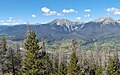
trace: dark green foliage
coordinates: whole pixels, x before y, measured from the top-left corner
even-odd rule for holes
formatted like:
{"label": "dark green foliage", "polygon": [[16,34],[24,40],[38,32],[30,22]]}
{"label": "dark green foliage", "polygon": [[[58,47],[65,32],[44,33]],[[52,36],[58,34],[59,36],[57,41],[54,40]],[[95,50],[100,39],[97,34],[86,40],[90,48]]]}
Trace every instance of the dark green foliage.
{"label": "dark green foliage", "polygon": [[7,53],[6,51],[6,55],[4,65],[4,72],[6,73],[10,73],[14,75],[20,75],[20,71],[22,58],[20,53],[20,49],[17,44],[17,48],[16,52],[15,49],[11,47],[9,47]]}
{"label": "dark green foliage", "polygon": [[5,54],[7,50],[6,44],[7,42],[6,41],[5,34],[4,36],[3,34],[2,39],[1,45],[2,53]]}
{"label": "dark green foliage", "polygon": [[43,71],[45,70],[39,70],[42,68],[39,66],[41,63],[41,56],[40,58],[41,54],[38,44],[38,40],[36,39],[36,35],[34,31],[31,31],[29,36],[28,37],[25,42],[25,48],[27,51],[26,50],[26,55],[22,63],[22,67],[23,65],[22,70],[22,74],[25,75],[38,75],[45,72]]}
{"label": "dark green foliage", "polygon": [[[53,63],[50,59],[50,57],[52,57],[51,51],[48,51],[51,53],[46,53],[45,42],[42,43],[42,46],[39,46],[38,44],[38,40],[36,39],[36,35],[34,31],[30,31],[30,33],[26,40],[25,41],[25,48],[26,54],[24,58],[21,54],[20,47],[17,43],[15,50],[14,46],[10,47],[6,47],[6,42],[5,35],[3,35],[1,44],[0,45],[0,75],[5,75],[6,73],[14,75],[120,75],[120,63],[118,59],[119,55],[113,56],[113,59],[111,59],[110,58],[109,63],[107,59],[102,60],[103,62],[105,61],[107,65],[104,67],[101,66],[102,64],[99,65],[95,63],[96,64],[88,63],[90,62],[88,61],[93,62],[93,58],[89,58],[91,59],[89,60],[86,58],[90,55],[87,55],[87,52],[85,53],[81,51],[81,59],[79,59],[79,60],[84,59],[83,61],[78,64],[78,57],[79,57],[77,52],[78,48],[76,45],[77,43],[76,41],[72,40],[72,52],[70,56],[70,60],[67,64],[68,59],[65,57],[63,57],[61,56],[62,61],[60,63],[57,56],[53,59],[54,61]],[[111,53],[107,53],[106,51],[105,56],[107,58],[112,56],[108,56],[108,54],[112,54],[112,51]],[[94,51],[93,54],[91,55],[94,55]],[[68,49],[68,47],[65,48]],[[69,52],[68,55],[69,57]],[[22,59],[23,57],[23,61]],[[116,53],[117,55],[117,52]],[[66,54],[67,56],[67,53]],[[99,63],[99,60],[98,61]]]}
{"label": "dark green foliage", "polygon": [[16,56],[16,67],[17,75],[21,75],[21,71],[20,73],[21,67],[22,57],[19,44],[16,44],[17,49]]}
{"label": "dark green foliage", "polygon": [[90,64],[89,75],[95,75],[96,65],[92,64],[91,66]]}
{"label": "dark green foliage", "polygon": [[37,65],[41,67],[40,70],[41,71],[40,75],[47,75],[51,74],[52,70],[53,71],[52,65],[51,61],[52,62],[49,57],[49,54],[44,53],[46,54],[42,56],[41,60],[40,65]]}
{"label": "dark green foliage", "polygon": [[59,61],[56,57],[55,59],[52,60],[54,60],[53,63],[53,70],[51,75],[58,75],[58,73]]}
{"label": "dark green foliage", "polygon": [[109,75],[120,75],[119,68],[120,70],[120,64],[118,60],[110,59],[108,64],[107,69]]}
{"label": "dark green foliage", "polygon": [[78,75],[77,72],[78,64],[77,66],[78,60],[76,56],[75,52],[73,52],[70,57],[70,62],[68,64],[68,69],[67,67],[68,73],[70,75]]}
{"label": "dark green foliage", "polygon": [[67,69],[66,62],[61,62],[58,68],[58,75],[67,75]]}
{"label": "dark green foliage", "polygon": [[1,47],[0,52],[0,60],[1,58],[0,62],[2,73],[3,75],[5,72],[5,67],[6,55],[7,48],[6,43],[7,43],[6,40],[5,35],[2,35],[2,41],[0,45],[0,49]]}
{"label": "dark green foliage", "polygon": [[6,59],[5,63],[6,69],[5,68],[6,73],[12,73],[13,75],[17,75],[17,65],[18,67],[17,63],[18,65],[16,56],[15,51],[15,50],[11,48],[10,47],[8,53],[7,51]]}
{"label": "dark green foliage", "polygon": [[[34,31],[31,31],[29,36],[28,37],[25,42],[25,48],[27,51],[26,50],[26,55],[22,63],[22,74],[25,75],[49,75],[51,71],[52,67],[51,69],[52,65],[51,62],[47,53],[46,52],[42,52],[39,47],[38,44],[38,40],[36,39],[36,35]],[[43,48],[42,46],[41,49]]]}
{"label": "dark green foliage", "polygon": [[102,75],[102,73],[103,71],[101,66],[99,66],[95,72],[95,75]]}

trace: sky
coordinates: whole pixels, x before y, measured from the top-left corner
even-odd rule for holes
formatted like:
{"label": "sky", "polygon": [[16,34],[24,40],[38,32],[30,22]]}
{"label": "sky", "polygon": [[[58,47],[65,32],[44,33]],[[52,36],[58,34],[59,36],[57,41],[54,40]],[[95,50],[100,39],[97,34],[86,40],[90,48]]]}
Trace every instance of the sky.
{"label": "sky", "polygon": [[30,23],[47,23],[55,19],[68,19],[72,21],[86,22],[102,17],[111,17],[115,19],[120,19],[120,0],[0,0],[0,25],[9,25],[20,24],[24,24],[29,22]]}

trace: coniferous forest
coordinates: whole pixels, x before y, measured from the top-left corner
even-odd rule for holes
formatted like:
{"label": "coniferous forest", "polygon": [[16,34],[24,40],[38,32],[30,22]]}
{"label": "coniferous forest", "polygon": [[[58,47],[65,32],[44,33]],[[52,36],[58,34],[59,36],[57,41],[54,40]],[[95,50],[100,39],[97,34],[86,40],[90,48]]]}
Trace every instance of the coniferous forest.
{"label": "coniferous forest", "polygon": [[120,0],[0,0],[0,75],[120,75]]}
{"label": "coniferous forest", "polygon": [[[117,50],[112,51],[108,50],[110,49],[108,45],[106,43],[105,46],[101,49],[103,50],[98,50],[97,47],[92,51],[88,51],[84,50],[78,46],[78,44],[76,40],[71,40],[70,50],[69,52],[65,52],[61,49],[63,48],[57,48],[60,49],[58,53],[58,51],[50,52],[46,47],[46,42],[43,40],[38,40],[36,36],[36,33],[32,30],[31,30],[26,34],[28,34],[24,41],[24,51],[20,48],[20,44],[18,43],[16,43],[13,45],[8,46],[7,40],[5,36],[6,35],[2,35],[0,47],[0,75],[120,75],[120,60],[119,62],[120,56],[120,52]],[[42,44],[39,44],[40,43]]]}

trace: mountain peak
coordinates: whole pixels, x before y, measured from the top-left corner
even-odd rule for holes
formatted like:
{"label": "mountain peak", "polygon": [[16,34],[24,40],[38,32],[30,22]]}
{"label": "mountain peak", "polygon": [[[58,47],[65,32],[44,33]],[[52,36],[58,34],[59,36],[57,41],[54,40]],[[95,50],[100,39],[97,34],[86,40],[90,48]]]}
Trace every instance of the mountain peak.
{"label": "mountain peak", "polygon": [[51,22],[49,22],[49,24],[54,25],[64,25],[69,26],[74,24],[76,22],[73,22],[67,19],[56,19]]}
{"label": "mountain peak", "polygon": [[103,17],[96,19],[91,22],[99,23],[97,22],[102,22],[104,24],[115,24],[116,22],[117,21],[110,17]]}

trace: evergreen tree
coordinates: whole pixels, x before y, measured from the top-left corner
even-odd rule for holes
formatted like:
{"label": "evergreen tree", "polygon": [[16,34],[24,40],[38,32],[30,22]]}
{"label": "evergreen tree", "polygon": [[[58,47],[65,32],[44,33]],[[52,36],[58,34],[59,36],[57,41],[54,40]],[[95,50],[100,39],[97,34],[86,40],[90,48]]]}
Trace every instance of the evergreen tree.
{"label": "evergreen tree", "polygon": [[16,51],[14,45],[13,47],[9,47],[8,51],[6,53],[6,59],[4,64],[6,64],[4,66],[6,73],[10,74],[10,73],[14,75],[21,75],[20,72],[21,64],[22,58],[20,52],[20,48],[18,46],[17,44],[17,48]]}
{"label": "evergreen tree", "polygon": [[103,71],[101,66],[99,66],[95,72],[95,75],[104,75],[102,73]]}
{"label": "evergreen tree", "polygon": [[21,65],[22,57],[19,44],[17,42],[16,47],[17,51],[16,49],[17,53],[16,51],[16,67],[17,75],[20,75],[21,74],[20,69],[21,69]]}
{"label": "evergreen tree", "polygon": [[107,69],[109,75],[120,75],[120,73],[118,71],[120,68],[120,64],[118,60],[110,59],[108,64]]}
{"label": "evergreen tree", "polygon": [[40,75],[50,75],[51,74],[53,70],[52,66],[53,66],[51,62],[52,62],[49,57],[50,55],[47,53],[43,54],[42,57],[41,62],[39,66],[41,67],[40,70]]}
{"label": "evergreen tree", "polygon": [[67,67],[68,73],[70,75],[78,75],[77,72],[78,65],[77,64],[78,62],[75,52],[73,52],[70,57],[70,62],[68,64],[68,69]]}
{"label": "evergreen tree", "polygon": [[59,66],[58,67],[58,75],[67,75],[67,69],[66,62],[61,62]]}
{"label": "evergreen tree", "polygon": [[7,58],[5,62],[6,70],[7,73],[12,73],[13,75],[17,75],[17,62],[16,64],[17,60],[16,56],[15,51],[14,49],[10,47],[6,54],[6,58]]}
{"label": "evergreen tree", "polygon": [[5,54],[7,50],[6,44],[7,42],[6,43],[6,39],[5,35],[2,35],[2,38],[1,47],[3,54]]}
{"label": "evergreen tree", "polygon": [[41,70],[45,71],[43,72],[45,73],[41,73],[41,75],[50,75],[51,74],[53,70],[53,66],[52,61],[51,61],[49,56],[51,56],[51,54],[47,53],[46,52],[45,43],[43,39],[42,44],[41,48],[40,46],[41,54],[41,63],[40,67],[41,65]]}
{"label": "evergreen tree", "polygon": [[2,41],[0,45],[1,49],[0,50],[0,59],[1,71],[2,75],[5,73],[5,70],[4,65],[5,67],[6,54],[7,49],[6,42],[7,44],[6,40],[5,35],[2,35]]}
{"label": "evergreen tree", "polygon": [[38,40],[36,39],[36,35],[34,31],[31,31],[29,36],[27,38],[25,42],[25,50],[27,50],[26,53],[26,55],[22,63],[22,74],[25,75],[37,75],[42,74],[40,73],[45,71],[41,70],[43,71],[39,70],[41,69],[39,65],[40,65],[41,59],[40,61],[41,57],[40,59],[41,54],[40,56],[40,50],[38,44]]}
{"label": "evergreen tree", "polygon": [[58,72],[59,62],[58,58],[54,58],[53,61],[54,59],[53,64],[53,70],[51,75],[58,75]]}
{"label": "evergreen tree", "polygon": [[49,75],[49,72],[50,74],[52,64],[49,62],[51,62],[47,53],[45,52],[40,51],[39,45],[38,44],[38,40],[36,39],[36,35],[34,31],[31,31],[29,36],[28,37],[25,42],[25,50],[27,50],[26,53],[26,55],[22,63],[22,75]]}
{"label": "evergreen tree", "polygon": [[90,66],[89,71],[89,75],[95,75],[96,66],[97,65],[93,64],[91,65]]}

